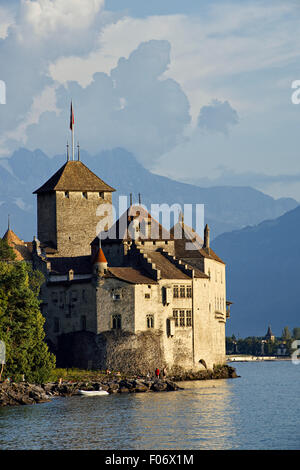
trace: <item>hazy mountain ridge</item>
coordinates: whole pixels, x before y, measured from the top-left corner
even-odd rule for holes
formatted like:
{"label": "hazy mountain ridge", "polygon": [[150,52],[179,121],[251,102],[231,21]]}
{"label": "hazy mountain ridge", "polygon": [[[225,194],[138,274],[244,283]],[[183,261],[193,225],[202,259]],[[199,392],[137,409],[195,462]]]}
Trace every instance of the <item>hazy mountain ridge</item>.
{"label": "hazy mountain ridge", "polygon": [[300,205],[293,210],[286,213],[277,219],[265,221],[254,227],[248,227],[218,236],[213,243],[213,247],[227,264],[227,297],[234,302],[232,309],[232,315],[227,327],[227,333],[233,333],[243,335],[264,335],[269,322],[275,334],[279,335],[286,324],[291,328],[300,326],[299,309],[299,282],[300,248],[299,244],[300,234]]}
{"label": "hazy mountain ridge", "polygon": [[[256,224],[266,219],[277,217],[298,205],[297,201],[290,198],[283,198],[276,200],[250,187],[222,187],[202,188],[192,185],[175,181],[168,178],[151,173],[136,161],[135,157],[124,149],[117,148],[110,151],[105,151],[93,156],[81,150],[81,160],[102,179],[118,191],[114,194],[114,202],[121,195],[127,195],[129,200],[129,193],[133,193],[135,202],[140,191],[142,198],[142,202],[150,209],[151,203],[184,204],[205,204],[205,217],[211,228],[212,237],[248,225]],[[61,167],[67,158],[61,155],[50,158],[40,150],[30,151],[26,149],[18,149],[6,162],[5,167],[0,164],[0,229],[3,234],[7,227],[7,214],[11,214],[12,226],[18,235],[27,240],[31,240],[36,232],[36,199],[31,193],[36,189]]]}

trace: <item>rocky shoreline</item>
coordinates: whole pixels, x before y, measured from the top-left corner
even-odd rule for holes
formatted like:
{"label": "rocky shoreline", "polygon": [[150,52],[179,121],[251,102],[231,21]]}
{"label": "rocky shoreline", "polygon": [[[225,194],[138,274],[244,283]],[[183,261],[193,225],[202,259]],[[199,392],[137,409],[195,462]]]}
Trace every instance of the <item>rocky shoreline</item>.
{"label": "rocky shoreline", "polygon": [[170,380],[125,379],[121,380],[112,380],[97,382],[64,382],[60,384],[56,383],[50,383],[39,385],[26,383],[4,383],[0,384],[0,407],[50,402],[52,398],[59,397],[67,397],[79,395],[79,390],[92,391],[97,391],[102,390],[106,391],[110,394],[123,393],[136,393],[166,391],[175,391],[183,389]]}
{"label": "rocky shoreline", "polygon": [[82,382],[72,382],[68,381],[60,383],[49,383],[40,385],[30,384],[25,382],[19,383],[0,383],[0,407],[40,403],[48,402],[55,397],[68,397],[78,395],[80,390],[93,391],[106,390],[109,394],[128,393],[165,392],[182,390],[184,389],[175,383],[180,381],[195,380],[224,379],[238,377],[234,368],[227,365],[212,371],[208,370],[192,373],[179,374],[165,379],[155,379],[131,377],[132,378],[122,378],[114,376],[105,376],[98,381]]}

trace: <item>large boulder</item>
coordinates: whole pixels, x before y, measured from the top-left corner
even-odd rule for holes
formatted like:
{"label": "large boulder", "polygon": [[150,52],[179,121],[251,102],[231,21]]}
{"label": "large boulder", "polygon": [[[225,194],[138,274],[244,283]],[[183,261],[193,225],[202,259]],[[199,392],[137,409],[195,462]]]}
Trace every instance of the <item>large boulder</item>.
{"label": "large boulder", "polygon": [[157,380],[152,384],[151,389],[152,390],[156,392],[162,391],[166,391],[168,386],[166,382],[161,380]]}

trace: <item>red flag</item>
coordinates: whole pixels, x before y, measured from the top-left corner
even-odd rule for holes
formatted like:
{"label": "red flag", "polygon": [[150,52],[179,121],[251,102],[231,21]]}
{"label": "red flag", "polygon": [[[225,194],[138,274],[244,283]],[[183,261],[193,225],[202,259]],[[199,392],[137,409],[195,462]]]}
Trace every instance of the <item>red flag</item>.
{"label": "red flag", "polygon": [[71,103],[70,119],[70,128],[71,132],[73,130],[74,122],[74,115],[73,111],[72,102]]}

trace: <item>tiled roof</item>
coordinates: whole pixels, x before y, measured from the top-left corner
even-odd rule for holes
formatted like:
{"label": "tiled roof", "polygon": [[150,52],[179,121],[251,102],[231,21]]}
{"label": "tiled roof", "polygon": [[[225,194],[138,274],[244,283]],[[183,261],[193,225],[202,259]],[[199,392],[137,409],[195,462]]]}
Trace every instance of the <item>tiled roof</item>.
{"label": "tiled roof", "polygon": [[151,262],[155,263],[157,269],[161,270],[161,278],[166,279],[190,279],[190,277],[179,269],[160,252],[155,251],[147,252],[148,258]]}
{"label": "tiled roof", "polygon": [[[132,240],[138,235],[141,240],[168,240],[173,238],[168,231],[145,210],[142,206],[134,205],[127,209],[115,223],[107,232],[103,232],[103,235],[100,234],[93,240],[92,245],[99,245],[99,238],[101,238],[103,244],[115,242],[121,243],[122,240]],[[135,229],[139,227],[139,234]]]}
{"label": "tiled roof", "polygon": [[88,191],[111,192],[115,191],[115,189],[108,185],[90,170],[80,161],[68,161],[45,183],[33,193],[36,194],[53,191]]}
{"label": "tiled roof", "polygon": [[[13,250],[16,256],[16,261],[30,261],[31,259],[31,250],[32,252],[31,245],[29,248],[26,243],[22,240],[10,229],[8,229],[4,235],[3,238],[7,243]],[[30,245],[30,243],[27,244]]]}
{"label": "tiled roof", "polygon": [[11,244],[24,244],[24,242],[12,231],[14,230],[8,229],[5,233],[3,237],[3,241],[4,239],[11,247]]}
{"label": "tiled roof", "polygon": [[189,258],[206,258],[214,260],[219,262],[225,264],[217,255],[211,248],[201,248],[196,241],[195,245],[195,250],[191,249],[186,243],[192,244],[191,240],[185,238],[181,239],[175,240],[175,256],[180,259]]}
{"label": "tiled roof", "polygon": [[148,277],[147,273],[142,270],[136,268],[128,267],[112,267],[108,269],[107,277],[112,277],[134,284],[157,284],[157,281],[153,280],[152,278]]}
{"label": "tiled roof", "polygon": [[[160,269],[161,273],[161,277],[167,279],[191,279],[191,276],[181,271],[176,265],[176,259],[174,263],[166,257],[163,252],[155,251],[147,251],[148,258],[155,264],[157,269]],[[194,269],[194,276],[197,278],[207,278],[209,277],[198,268],[196,268],[188,263],[184,261],[183,265],[186,264],[188,269]]]}
{"label": "tiled roof", "polygon": [[186,258],[205,258],[212,259],[221,263],[225,264],[216,254],[211,248],[208,249],[203,247],[203,240],[196,231],[180,220],[170,231],[174,237],[175,241],[175,256],[181,259]]}

